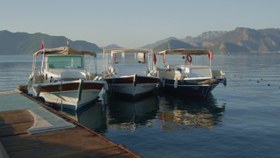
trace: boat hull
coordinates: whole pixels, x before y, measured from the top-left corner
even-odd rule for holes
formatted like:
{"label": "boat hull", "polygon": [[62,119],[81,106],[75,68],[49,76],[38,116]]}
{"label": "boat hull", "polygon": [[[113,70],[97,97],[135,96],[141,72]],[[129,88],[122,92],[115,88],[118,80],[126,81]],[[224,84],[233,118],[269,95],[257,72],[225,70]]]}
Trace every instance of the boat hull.
{"label": "boat hull", "polygon": [[177,80],[179,81],[168,79],[162,79],[161,84],[161,89],[162,87],[164,91],[170,94],[173,94],[185,96],[203,98],[207,98],[211,92],[218,84],[223,82],[223,80],[222,79],[200,80],[182,80],[184,81]]}
{"label": "boat hull", "polygon": [[72,109],[73,110],[77,110],[79,109],[88,103],[94,101],[98,97],[101,90],[102,89],[104,84],[102,82],[90,81],[78,82],[74,81],[76,82],[61,82],[45,84],[39,84],[33,87],[35,94],[36,95],[44,98],[45,101],[49,103],[60,104],[62,105],[62,108]]}
{"label": "boat hull", "polygon": [[109,78],[105,79],[108,85],[108,89],[105,89],[110,93],[117,93],[133,97],[136,97],[144,95],[154,90],[158,83],[159,83],[159,79],[154,77],[142,76],[133,75],[131,76],[122,77],[116,78]]}

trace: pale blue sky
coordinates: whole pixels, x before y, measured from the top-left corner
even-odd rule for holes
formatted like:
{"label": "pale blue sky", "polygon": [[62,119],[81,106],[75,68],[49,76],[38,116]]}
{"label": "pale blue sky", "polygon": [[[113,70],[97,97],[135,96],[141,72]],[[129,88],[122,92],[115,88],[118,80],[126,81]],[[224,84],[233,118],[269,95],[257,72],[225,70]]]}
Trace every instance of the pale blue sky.
{"label": "pale blue sky", "polygon": [[139,47],[169,37],[183,38],[187,36],[194,37],[206,31],[229,31],[239,27],[247,27],[255,29],[272,28],[280,28],[280,0],[136,0],[38,0],[0,0],[0,30],[8,30],[14,32],[25,32],[32,33],[41,32],[47,34],[61,36],[65,36],[72,40],[84,40],[95,43],[99,46],[105,46],[111,44],[116,44],[126,47]]}

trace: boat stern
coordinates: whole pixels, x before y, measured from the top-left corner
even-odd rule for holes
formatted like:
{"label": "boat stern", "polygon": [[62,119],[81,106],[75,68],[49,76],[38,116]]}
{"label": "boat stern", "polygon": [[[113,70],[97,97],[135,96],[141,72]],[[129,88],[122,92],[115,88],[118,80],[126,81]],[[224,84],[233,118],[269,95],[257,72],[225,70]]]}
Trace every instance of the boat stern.
{"label": "boat stern", "polygon": [[226,76],[224,75],[226,75],[223,71],[219,70],[212,70],[212,74],[214,79],[215,79],[220,83],[222,83],[225,87],[227,84]]}

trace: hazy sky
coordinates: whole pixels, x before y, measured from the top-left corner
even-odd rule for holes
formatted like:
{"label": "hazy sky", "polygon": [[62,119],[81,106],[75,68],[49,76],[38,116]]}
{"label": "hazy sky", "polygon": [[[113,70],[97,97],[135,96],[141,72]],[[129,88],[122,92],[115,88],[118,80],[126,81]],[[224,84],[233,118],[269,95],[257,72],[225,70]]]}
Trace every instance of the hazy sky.
{"label": "hazy sky", "polygon": [[139,47],[169,37],[183,38],[187,36],[194,37],[206,31],[229,31],[239,27],[247,27],[256,29],[269,28],[280,28],[280,0],[0,0],[0,30],[8,30],[12,32],[24,32],[33,33],[40,32],[51,35],[65,36],[72,40],[85,40],[96,44],[101,47],[111,44],[116,44],[126,47]]}

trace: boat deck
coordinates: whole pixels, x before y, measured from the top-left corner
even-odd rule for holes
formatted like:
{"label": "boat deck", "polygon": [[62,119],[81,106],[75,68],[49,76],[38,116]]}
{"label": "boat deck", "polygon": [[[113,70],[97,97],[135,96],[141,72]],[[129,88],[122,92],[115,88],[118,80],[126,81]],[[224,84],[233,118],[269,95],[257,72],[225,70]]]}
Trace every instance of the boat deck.
{"label": "boat deck", "polygon": [[13,158],[20,157],[93,157],[141,157],[123,146],[112,142],[104,137],[85,127],[64,115],[49,108],[27,96],[17,91],[13,91],[9,92],[0,92],[0,157],[9,157]]}

